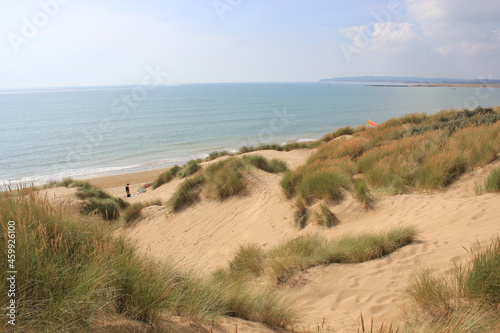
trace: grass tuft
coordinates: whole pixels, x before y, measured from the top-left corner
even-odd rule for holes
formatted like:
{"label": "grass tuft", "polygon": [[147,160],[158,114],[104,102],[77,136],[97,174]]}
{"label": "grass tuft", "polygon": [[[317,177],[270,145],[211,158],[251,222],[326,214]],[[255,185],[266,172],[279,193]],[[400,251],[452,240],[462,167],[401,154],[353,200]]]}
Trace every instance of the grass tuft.
{"label": "grass tuft", "polygon": [[207,180],[204,189],[205,195],[210,198],[221,200],[233,195],[240,193],[245,187],[244,178],[242,172],[245,168],[245,165],[240,158],[229,158],[227,159],[213,164],[206,169],[205,174]]}
{"label": "grass tuft", "polygon": [[422,270],[416,274],[405,292],[418,308],[414,319],[406,325],[412,327],[427,327],[426,331],[467,332],[491,332],[500,326],[500,319],[498,315],[498,308],[500,304],[500,239],[496,238],[491,245],[478,253],[472,253],[472,257],[467,263],[457,266],[451,275],[445,277],[434,275],[428,270]]}
{"label": "grass tuft", "polygon": [[296,189],[298,195],[306,200],[307,203],[311,202],[315,199],[321,200],[322,199],[332,202],[339,202],[342,198],[342,187],[349,187],[348,179],[344,176],[338,173],[323,171],[317,171],[319,172],[314,172],[304,175]]}
{"label": "grass tuft", "polygon": [[223,156],[229,156],[233,155],[233,154],[226,150],[222,151],[217,151],[211,152],[207,158],[206,157],[205,161],[211,161]]}
{"label": "grass tuft", "polygon": [[249,154],[251,155],[246,155],[242,158],[245,163],[247,163],[264,171],[272,173],[278,173],[286,171],[288,169],[286,163],[278,159],[273,159],[269,161],[264,156],[256,154]]}
{"label": "grass tuft", "polygon": [[155,205],[161,206],[162,204],[161,200],[159,199],[158,199],[150,201],[134,203],[129,206],[123,211],[122,218],[126,225],[130,224],[136,220],[141,216],[141,212],[143,208]]}
{"label": "grass tuft", "polygon": [[229,264],[231,272],[240,272],[249,274],[260,275],[263,271],[263,250],[257,245],[255,244],[241,245],[232,261]]}
{"label": "grass tuft", "polygon": [[353,191],[354,198],[365,208],[363,209],[368,209],[370,206],[372,201],[369,190],[364,179],[359,178],[353,180],[354,188],[354,193]]}
{"label": "grass tuft", "polygon": [[153,189],[155,189],[166,183],[170,182],[173,178],[175,178],[177,174],[180,170],[181,168],[177,165],[173,166],[173,167],[159,175],[152,185]]}
{"label": "grass tuft", "polygon": [[500,168],[494,168],[490,173],[485,181],[484,188],[486,192],[500,193]]}
{"label": "grass tuft", "polygon": [[299,197],[295,201],[295,207],[294,218],[295,226],[299,229],[304,229],[307,223],[309,216],[307,205],[304,199],[303,199]]}
{"label": "grass tuft", "polygon": [[201,191],[200,186],[207,180],[203,174],[199,174],[192,177],[188,178],[180,185],[176,191],[172,196],[166,204],[171,208],[173,212],[177,212],[195,203],[198,199]]}
{"label": "grass tuft", "polygon": [[339,224],[340,224],[340,221],[335,215],[329,208],[326,204],[322,203],[320,206],[320,211],[315,213],[315,217],[318,225],[324,226],[328,228],[330,228]]}
{"label": "grass tuft", "polygon": [[198,162],[195,160],[190,160],[179,170],[176,172],[177,177],[181,178],[185,178],[193,174],[199,170],[200,168]]}
{"label": "grass tuft", "polygon": [[87,215],[97,214],[106,220],[114,220],[118,218],[120,214],[120,208],[118,204],[115,200],[111,199],[101,199],[92,198],[85,200],[83,204],[81,205],[80,212]]}

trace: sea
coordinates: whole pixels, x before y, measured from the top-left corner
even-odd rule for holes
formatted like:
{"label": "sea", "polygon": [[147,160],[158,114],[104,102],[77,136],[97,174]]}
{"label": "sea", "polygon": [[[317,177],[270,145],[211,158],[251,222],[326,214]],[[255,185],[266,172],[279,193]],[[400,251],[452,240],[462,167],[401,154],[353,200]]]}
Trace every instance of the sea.
{"label": "sea", "polygon": [[253,146],[266,143],[282,143],[313,140],[344,126],[357,126],[366,124],[368,119],[377,123],[409,113],[424,112],[431,114],[444,109],[500,106],[500,88],[480,87],[408,87],[346,83],[311,82],[307,83],[258,83],[190,84],[158,86],[126,86],[14,89],[0,90],[0,184],[18,184],[39,185],[66,177],[87,178],[157,169],[184,163],[191,159],[204,158],[211,152],[223,150],[236,151],[243,146]]}

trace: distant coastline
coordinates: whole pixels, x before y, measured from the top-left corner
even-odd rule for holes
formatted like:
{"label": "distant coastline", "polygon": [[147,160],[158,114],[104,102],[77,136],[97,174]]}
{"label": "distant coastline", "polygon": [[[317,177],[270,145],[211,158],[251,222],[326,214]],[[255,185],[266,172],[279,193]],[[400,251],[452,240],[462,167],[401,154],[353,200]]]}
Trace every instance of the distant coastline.
{"label": "distant coastline", "polygon": [[371,83],[366,86],[387,87],[493,87],[497,88],[500,87],[500,80],[490,79],[473,79],[475,80],[465,79],[439,78],[426,78],[397,76],[359,76],[357,77],[338,77],[318,80],[321,82],[355,83]]}
{"label": "distant coastline", "polygon": [[464,83],[460,84],[440,83],[430,83],[426,84],[368,84],[365,86],[374,87],[427,87],[425,88],[434,87],[485,87],[500,88],[500,84],[482,84]]}

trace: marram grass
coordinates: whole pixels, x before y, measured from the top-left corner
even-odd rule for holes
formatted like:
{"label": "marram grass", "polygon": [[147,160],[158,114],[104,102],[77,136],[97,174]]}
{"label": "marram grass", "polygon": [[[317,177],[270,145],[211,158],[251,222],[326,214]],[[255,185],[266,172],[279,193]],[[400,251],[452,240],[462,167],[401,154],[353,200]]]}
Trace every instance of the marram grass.
{"label": "marram grass", "polygon": [[500,303],[500,239],[497,238],[487,247],[476,253],[471,252],[471,256],[468,261],[455,267],[451,275],[444,276],[432,273],[426,269],[420,269],[414,276],[406,290],[406,294],[415,305],[415,309],[409,317],[405,326],[404,332],[495,332],[500,326],[500,317],[498,310]]}
{"label": "marram grass", "polygon": [[[8,192],[0,198],[0,220],[16,222],[16,253],[15,268],[18,272],[16,281],[18,288],[16,296],[17,311],[16,326],[2,326],[4,332],[87,332],[99,319],[118,315],[128,319],[152,323],[168,319],[173,316],[200,323],[214,321],[219,315],[231,315],[263,322],[272,326],[288,326],[297,320],[297,314],[288,300],[275,291],[254,290],[248,285],[228,285],[216,281],[204,279],[165,262],[159,262],[138,254],[134,248],[122,239],[112,236],[110,228],[99,219],[71,213],[60,208],[54,208],[33,189],[15,192]],[[3,282],[0,286],[0,302],[8,304],[8,284]],[[0,264],[7,268],[7,246],[2,246]],[[241,254],[240,261],[250,263],[254,254]],[[7,223],[2,223],[0,228],[3,235],[7,235]],[[255,274],[259,263],[250,265]]]}
{"label": "marram grass", "polygon": [[[415,240],[417,233],[414,227],[409,226],[392,229],[382,233],[346,235],[337,239],[327,240],[317,234],[300,236],[285,242],[266,251],[260,250],[256,245],[242,246],[231,263],[229,269],[224,272],[219,271],[218,276],[230,281],[250,278],[256,275],[267,274],[274,282],[279,284],[288,282],[297,272],[316,266],[337,263],[358,263],[386,256]],[[246,276],[242,276],[240,272],[245,272]],[[231,276],[238,273],[238,276]]]}

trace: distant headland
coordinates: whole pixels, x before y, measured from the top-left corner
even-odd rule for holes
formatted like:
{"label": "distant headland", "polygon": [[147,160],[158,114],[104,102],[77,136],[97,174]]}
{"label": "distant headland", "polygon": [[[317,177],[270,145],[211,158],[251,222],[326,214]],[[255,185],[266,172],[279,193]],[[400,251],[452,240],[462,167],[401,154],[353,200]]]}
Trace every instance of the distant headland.
{"label": "distant headland", "polygon": [[442,78],[424,78],[404,76],[357,76],[355,77],[338,77],[318,80],[321,82],[333,82],[356,83],[377,83],[372,86],[405,87],[409,86],[413,87],[417,86],[424,87],[439,87],[443,86],[456,87],[474,87],[479,86],[500,87],[500,80],[492,79],[464,79]]}

